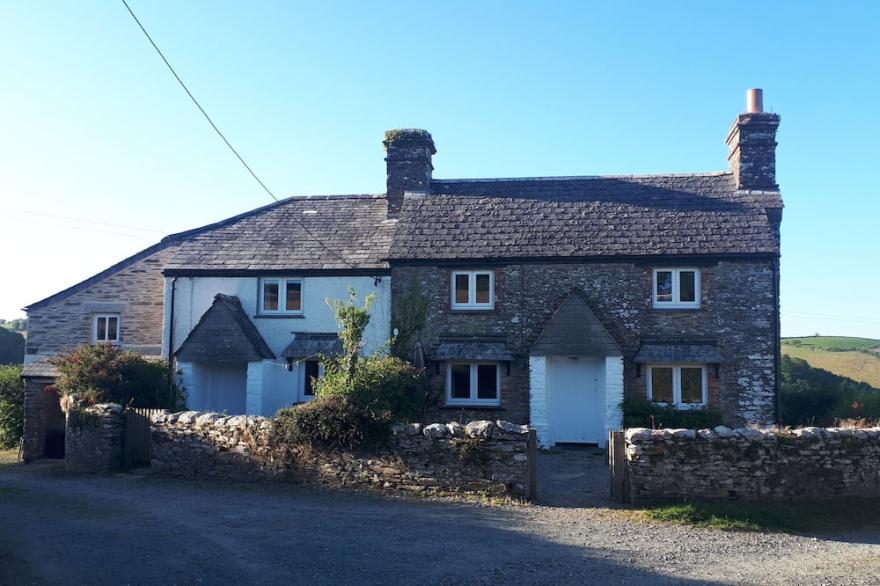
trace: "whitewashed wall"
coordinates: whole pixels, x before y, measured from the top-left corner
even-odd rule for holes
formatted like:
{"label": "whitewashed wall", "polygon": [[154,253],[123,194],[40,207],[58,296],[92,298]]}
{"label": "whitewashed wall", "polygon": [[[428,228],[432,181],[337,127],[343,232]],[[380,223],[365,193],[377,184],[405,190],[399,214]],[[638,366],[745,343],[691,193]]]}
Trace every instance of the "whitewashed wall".
{"label": "whitewashed wall", "polygon": [[[279,356],[292,339],[292,332],[336,332],[338,329],[332,309],[326,303],[327,299],[347,299],[349,286],[353,286],[360,304],[369,293],[375,293],[376,298],[371,308],[371,318],[364,337],[364,352],[371,353],[380,349],[391,336],[390,317],[391,294],[390,276],[384,276],[377,285],[372,277],[303,277],[303,314],[295,317],[257,317],[258,281],[257,277],[178,277],[174,286],[174,351],[178,349],[206,311],[210,308],[217,292],[238,297],[244,310],[277,358],[241,366],[247,371],[246,388],[240,389],[246,396],[246,413],[271,417],[280,408],[305,399],[302,394],[303,366],[296,364],[291,372],[283,369],[287,361]],[[180,378],[193,402],[208,405],[208,396],[220,391],[227,392],[223,384],[214,391],[215,381],[204,371],[205,367],[182,363]],[[171,314],[171,290],[172,278],[165,278],[165,301],[163,355],[168,355]]]}

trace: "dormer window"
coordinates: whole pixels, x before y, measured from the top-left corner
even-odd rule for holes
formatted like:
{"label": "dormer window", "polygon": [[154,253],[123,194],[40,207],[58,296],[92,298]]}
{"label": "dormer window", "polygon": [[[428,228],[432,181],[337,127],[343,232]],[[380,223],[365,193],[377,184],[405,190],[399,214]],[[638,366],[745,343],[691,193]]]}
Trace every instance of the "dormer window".
{"label": "dormer window", "polygon": [[659,309],[665,308],[688,309],[695,309],[700,307],[700,269],[688,268],[663,268],[653,270],[653,307]]}
{"label": "dormer window", "polygon": [[451,308],[456,309],[473,310],[494,309],[494,273],[490,271],[453,271],[452,276],[452,281],[451,285],[452,291]]}
{"label": "dormer window", "polygon": [[93,316],[92,339],[94,343],[105,343],[118,344],[120,340],[119,318],[119,314],[103,314]]}
{"label": "dormer window", "polygon": [[260,280],[260,304],[259,313],[264,315],[302,314],[302,283],[301,279],[277,278],[269,278]]}

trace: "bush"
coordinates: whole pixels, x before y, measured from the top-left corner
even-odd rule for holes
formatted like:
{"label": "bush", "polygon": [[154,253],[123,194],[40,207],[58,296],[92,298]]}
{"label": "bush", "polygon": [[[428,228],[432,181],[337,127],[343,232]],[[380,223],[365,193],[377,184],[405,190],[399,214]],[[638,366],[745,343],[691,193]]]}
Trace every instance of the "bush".
{"label": "bush", "polygon": [[381,443],[388,436],[389,428],[386,422],[370,416],[343,396],[328,396],[303,404],[280,410],[274,419],[272,435],[274,443],[284,445],[310,445],[332,450],[351,450]]}
{"label": "bush", "polygon": [[833,425],[835,419],[859,418],[880,419],[880,391],[867,384],[834,374],[825,370],[812,367],[804,360],[783,355],[781,363],[780,422],[785,425],[794,426],[810,425],[825,426]]}
{"label": "bush", "polygon": [[673,428],[696,429],[712,428],[722,424],[721,415],[717,411],[709,409],[677,410],[671,407],[658,406],[642,399],[626,398],[622,404],[624,428],[642,427],[649,428]]}
{"label": "bush", "polygon": [[135,407],[176,409],[183,408],[183,395],[173,382],[172,373],[166,362],[149,360],[136,353],[122,350],[109,344],[97,344],[80,347],[51,360],[60,372],[55,384],[62,396],[70,397],[89,405],[112,402]]}
{"label": "bush", "polygon": [[24,383],[20,377],[22,368],[21,364],[0,366],[0,448],[11,448],[17,446],[23,433],[23,409],[25,392]]}
{"label": "bush", "polygon": [[347,363],[345,358],[324,360],[325,373],[322,378],[315,381],[315,391],[318,398],[342,397],[369,416],[381,421],[389,422],[418,416],[421,405],[422,392],[420,371],[408,363],[396,357],[381,355],[375,355],[359,359],[352,373],[346,370]]}

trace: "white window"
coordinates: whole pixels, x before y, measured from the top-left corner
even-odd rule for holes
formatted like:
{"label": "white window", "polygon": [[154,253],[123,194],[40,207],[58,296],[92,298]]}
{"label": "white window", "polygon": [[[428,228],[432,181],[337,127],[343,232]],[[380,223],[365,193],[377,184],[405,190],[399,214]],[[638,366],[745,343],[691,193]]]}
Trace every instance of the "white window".
{"label": "white window", "polygon": [[301,279],[277,278],[260,279],[260,288],[259,292],[260,304],[259,313],[271,315],[276,314],[302,314],[302,283]]}
{"label": "white window", "polygon": [[702,365],[653,365],[648,367],[648,398],[651,402],[675,406],[680,409],[699,408],[705,406],[708,401],[708,393],[707,368]]}
{"label": "white window", "polygon": [[114,344],[118,344],[120,340],[120,319],[118,314],[103,314],[93,316],[92,338],[94,342],[108,342]]}
{"label": "white window", "polygon": [[500,369],[498,363],[491,362],[447,363],[446,382],[446,404],[466,406],[473,405],[486,405],[495,406],[500,405]]}
{"label": "white window", "polygon": [[680,308],[691,309],[700,307],[700,270],[691,268],[666,268],[653,270],[653,308]]}
{"label": "white window", "polygon": [[494,309],[494,271],[453,271],[452,276],[451,288],[452,292],[451,305],[453,309]]}

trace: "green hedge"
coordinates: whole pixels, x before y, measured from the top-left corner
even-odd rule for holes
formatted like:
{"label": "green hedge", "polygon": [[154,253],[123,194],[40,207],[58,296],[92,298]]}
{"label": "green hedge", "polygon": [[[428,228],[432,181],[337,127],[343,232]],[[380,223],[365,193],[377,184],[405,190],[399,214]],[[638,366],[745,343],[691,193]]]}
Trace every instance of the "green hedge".
{"label": "green hedge", "polygon": [[0,369],[0,448],[11,448],[17,446],[23,433],[23,410],[25,390],[21,377],[22,365],[2,365]]}
{"label": "green hedge", "polygon": [[624,428],[642,427],[655,429],[664,428],[695,429],[712,428],[722,424],[721,414],[716,411],[709,409],[677,410],[670,407],[659,406],[642,399],[626,398],[622,404]]}

